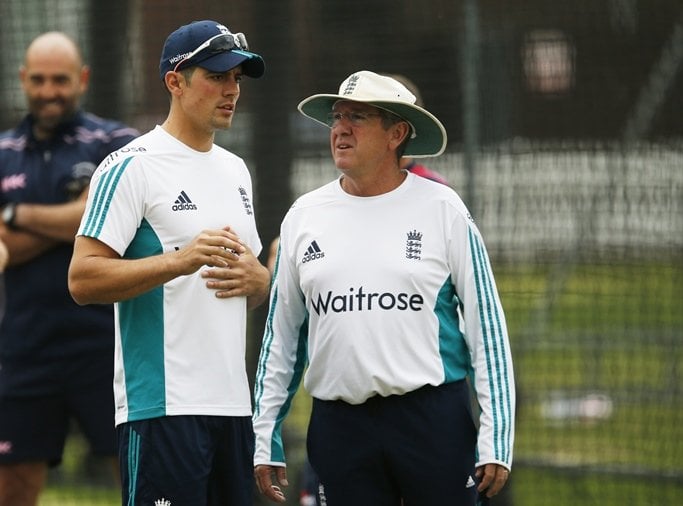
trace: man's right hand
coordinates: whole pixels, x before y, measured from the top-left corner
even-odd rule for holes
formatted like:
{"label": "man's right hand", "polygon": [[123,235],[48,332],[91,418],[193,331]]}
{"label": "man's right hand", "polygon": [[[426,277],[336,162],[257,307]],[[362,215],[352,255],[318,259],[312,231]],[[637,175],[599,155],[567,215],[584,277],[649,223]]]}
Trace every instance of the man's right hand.
{"label": "man's right hand", "polygon": [[[280,487],[288,487],[286,468],[283,466],[255,465],[254,475],[259,492],[264,495],[270,500],[274,502],[281,503],[285,502],[286,498]],[[272,483],[274,477],[277,484]]]}

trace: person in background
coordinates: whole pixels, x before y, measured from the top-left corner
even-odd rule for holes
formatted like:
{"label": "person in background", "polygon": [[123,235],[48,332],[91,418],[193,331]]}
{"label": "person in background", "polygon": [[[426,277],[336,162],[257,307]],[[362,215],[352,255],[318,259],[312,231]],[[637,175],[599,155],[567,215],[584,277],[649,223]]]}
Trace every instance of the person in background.
{"label": "person in background", "polygon": [[[338,179],[297,199],[283,220],[271,294],[268,324],[264,333],[255,386],[254,428],[256,436],[254,470],[258,489],[273,502],[284,502],[287,480],[281,425],[301,378],[314,400],[307,435],[308,458],[320,480],[319,493],[328,506],[357,505],[389,506],[448,503],[473,506],[480,496],[493,497],[505,486],[512,463],[515,403],[513,367],[505,318],[483,239],[463,201],[451,188],[400,169],[401,156],[438,156],[446,147],[446,131],[436,117],[415,103],[415,96],[395,79],[361,70],[344,79],[337,94],[317,94],[302,101],[298,108],[304,115],[329,126],[332,157],[341,174]],[[467,378],[471,378],[481,412],[478,431],[473,418]]]}
{"label": "person in background", "polygon": [[115,464],[116,448],[111,387],[113,376],[113,307],[109,305],[77,306],[70,297],[67,287],[67,272],[76,231],[84,209],[90,178],[97,165],[112,151],[121,147],[136,137],[138,132],[120,122],[101,118],[81,110],[80,102],[89,85],[90,69],[83,62],[78,45],[63,32],[48,32],[38,36],[28,46],[19,75],[29,112],[15,129],[0,134],[0,237],[9,252],[9,261],[4,275],[6,287],[6,311],[0,329],[0,506],[34,506],[46,483],[48,467],[60,464],[71,421],[76,420],[94,455],[107,457]]}
{"label": "person in background", "polygon": [[114,386],[123,504],[213,505],[251,506],[253,499],[253,436],[251,395],[245,364],[247,311],[266,300],[270,283],[269,271],[256,258],[262,248],[254,217],[251,176],[242,158],[214,144],[216,131],[232,126],[244,76],[260,78],[266,69],[262,57],[248,50],[246,37],[213,20],[199,20],[180,27],[166,38],[160,61],[160,78],[171,99],[166,121],[107,158],[97,169],[75,244],[68,282],[72,296],[79,304],[116,303],[116,357]]}
{"label": "person in background", "polygon": [[[444,176],[420,163],[415,158],[408,156],[403,156],[400,161],[400,168],[411,172],[415,174],[443,184],[448,185],[446,178]],[[407,88],[415,97],[415,105],[424,108],[424,103],[418,87],[413,81],[404,75],[400,74],[380,74],[394,79]]]}

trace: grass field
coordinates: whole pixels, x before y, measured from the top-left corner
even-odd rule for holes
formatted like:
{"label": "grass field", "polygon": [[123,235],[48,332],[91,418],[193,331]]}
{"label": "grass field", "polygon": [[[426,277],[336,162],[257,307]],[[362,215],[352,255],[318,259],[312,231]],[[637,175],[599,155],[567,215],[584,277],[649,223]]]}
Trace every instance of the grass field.
{"label": "grass field", "polygon": [[114,489],[84,486],[70,485],[68,486],[54,486],[49,488],[40,500],[39,506],[120,506],[121,502],[120,493]]}
{"label": "grass field", "polygon": [[661,506],[682,504],[683,494],[683,484],[672,480],[668,481],[646,478],[635,479],[617,474],[596,473],[589,469],[568,470],[551,466],[535,467],[518,466],[510,483],[514,506]]}
{"label": "grass field", "polygon": [[[683,262],[678,260],[660,263],[574,264],[558,269],[556,265],[500,266],[495,271],[509,326],[519,398],[512,492],[515,506],[631,505],[636,506],[683,504],[683,274]],[[114,490],[63,485],[50,487],[40,506],[106,506],[120,503]],[[307,394],[300,392],[285,426],[291,480],[293,484],[304,453],[304,439],[310,404]],[[595,393],[610,401],[609,412],[596,417],[572,411],[573,402]],[[570,407],[556,416],[548,416],[547,405],[564,406]],[[296,493],[290,489],[288,504],[296,504]]]}
{"label": "grass field", "polygon": [[[683,358],[683,261],[605,265],[569,265],[564,273],[542,268],[503,268],[498,277],[511,335],[519,397],[514,495],[517,505],[568,505],[572,504],[635,505],[683,504]],[[563,416],[548,417],[543,407],[561,398],[568,407],[574,401],[596,393],[610,401],[608,416],[594,417],[568,410]]]}

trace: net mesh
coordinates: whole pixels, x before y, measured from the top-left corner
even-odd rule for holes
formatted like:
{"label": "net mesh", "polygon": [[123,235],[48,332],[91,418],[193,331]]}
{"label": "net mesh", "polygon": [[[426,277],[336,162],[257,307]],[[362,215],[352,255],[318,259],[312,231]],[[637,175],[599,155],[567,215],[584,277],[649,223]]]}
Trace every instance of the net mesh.
{"label": "net mesh", "polygon": [[[679,504],[683,499],[683,140],[683,7],[679,0],[577,0],[573,2],[492,0],[397,2],[282,0],[278,2],[235,0],[231,2],[159,0],[107,2],[78,0],[4,0],[0,5],[0,59],[6,71],[0,76],[0,127],[10,128],[25,114],[25,101],[16,75],[27,43],[43,30],[62,30],[76,37],[93,72],[84,107],[94,113],[121,119],[144,131],[163,121],[169,104],[158,78],[158,58],[167,33],[194,19],[215,19],[247,35],[251,48],[264,56],[268,70],[263,80],[245,80],[233,129],[217,135],[217,142],[245,157],[255,180],[255,208],[264,245],[277,236],[279,223],[293,199],[337,176],[327,148],[327,130],[297,114],[296,103],[315,92],[335,92],[346,75],[361,69],[406,75],[418,85],[425,107],[442,120],[450,136],[446,153],[424,163],[442,174],[466,201],[486,240],[509,323],[519,400],[514,470],[508,489],[491,504],[540,505],[624,505]],[[117,504],[115,485],[102,483],[87,472],[87,449],[79,442],[68,446],[67,466],[51,474],[50,487],[41,504]],[[310,399],[300,392],[285,430],[293,490],[305,452],[304,441]],[[263,307],[250,315],[249,366],[253,374],[265,313]],[[289,490],[289,504],[297,504],[298,492]]]}

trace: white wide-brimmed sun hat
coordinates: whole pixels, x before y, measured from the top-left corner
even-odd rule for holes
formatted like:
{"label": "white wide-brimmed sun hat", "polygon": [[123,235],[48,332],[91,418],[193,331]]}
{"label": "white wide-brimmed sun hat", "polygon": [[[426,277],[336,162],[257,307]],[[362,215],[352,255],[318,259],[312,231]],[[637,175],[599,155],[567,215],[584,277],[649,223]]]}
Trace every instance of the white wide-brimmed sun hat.
{"label": "white wide-brimmed sun hat", "polygon": [[423,108],[415,104],[417,98],[402,84],[393,78],[363,70],[352,74],[342,82],[338,94],[315,94],[301,101],[297,109],[306,116],[327,126],[327,119],[335,103],[340,100],[346,100],[365,103],[391,112],[409,123],[412,128],[412,135],[406,146],[404,156],[417,157],[439,156],[446,148],[447,136],[444,126],[435,116]]}

